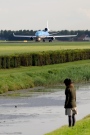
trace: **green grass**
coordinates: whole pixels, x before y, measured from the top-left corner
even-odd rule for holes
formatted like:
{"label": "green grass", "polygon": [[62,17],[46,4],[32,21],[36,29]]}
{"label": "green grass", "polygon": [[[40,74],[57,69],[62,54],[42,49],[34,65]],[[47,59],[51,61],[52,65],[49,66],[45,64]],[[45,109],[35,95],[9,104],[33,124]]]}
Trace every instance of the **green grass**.
{"label": "green grass", "polygon": [[47,51],[52,50],[52,51],[56,50],[71,49],[90,49],[90,42],[54,42],[50,43],[46,42],[45,43],[41,42],[37,43],[33,42],[23,43],[25,42],[4,42],[2,43],[1,41],[0,46],[0,55],[7,55],[12,54],[23,53],[27,52],[25,53],[32,52],[43,51]]}
{"label": "green grass", "polygon": [[90,135],[90,115],[88,115],[88,116],[81,120],[75,123],[77,124],[73,127],[69,128],[68,126],[64,126],[50,133],[44,134],[47,135]]}
{"label": "green grass", "polygon": [[72,79],[73,81],[77,83],[84,82],[89,82],[90,80],[90,60],[85,60],[81,61],[71,62],[60,64],[51,65],[36,67],[38,66],[32,67],[23,67],[11,69],[1,69],[0,72],[0,92],[2,93],[8,91],[23,89],[24,89],[37,86],[53,86],[55,84],[59,84],[63,83],[63,80],[68,77]]}
{"label": "green grass", "polygon": [[[67,77],[71,78],[76,82],[89,82],[90,80],[90,60],[85,60],[87,61],[79,61],[75,62],[67,63],[52,65],[37,67],[22,67],[14,69],[0,69],[0,93],[2,93],[8,91],[23,89],[24,89],[36,86],[47,86],[55,84],[63,83],[63,80]],[[31,42],[26,43],[22,42],[0,42],[0,55],[5,55],[29,52],[46,51],[51,50],[55,51],[54,50],[73,49],[80,49],[89,48],[90,50],[90,42],[51,42],[53,43],[44,42],[46,43],[40,42],[41,43]]]}

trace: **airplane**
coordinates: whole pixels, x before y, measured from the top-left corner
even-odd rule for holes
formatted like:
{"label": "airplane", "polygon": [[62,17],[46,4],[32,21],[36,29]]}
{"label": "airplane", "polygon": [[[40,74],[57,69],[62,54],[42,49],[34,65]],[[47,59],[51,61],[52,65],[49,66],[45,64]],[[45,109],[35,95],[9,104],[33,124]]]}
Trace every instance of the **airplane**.
{"label": "airplane", "polygon": [[26,37],[32,39],[30,40],[34,40],[40,42],[42,40],[44,43],[46,39],[48,39],[50,43],[51,42],[54,40],[56,39],[54,38],[67,37],[75,37],[79,34],[73,35],[54,35],[58,33],[54,33],[50,34],[49,32],[48,25],[48,21],[47,23],[47,28],[43,29],[45,30],[40,30],[36,31],[35,35],[29,35],[31,36],[27,35],[15,35],[13,32],[13,36],[16,37]]}

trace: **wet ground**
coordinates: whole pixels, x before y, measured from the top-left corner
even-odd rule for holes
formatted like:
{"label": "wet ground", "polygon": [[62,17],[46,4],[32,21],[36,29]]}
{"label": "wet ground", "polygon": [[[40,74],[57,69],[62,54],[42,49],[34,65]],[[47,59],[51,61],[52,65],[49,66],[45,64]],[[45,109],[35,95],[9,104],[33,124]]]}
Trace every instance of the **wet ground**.
{"label": "wet ground", "polygon": [[[13,97],[9,96],[1,96],[0,99],[0,134],[3,135],[43,135],[48,132],[52,131],[60,127],[60,126],[68,124],[67,123],[67,116],[64,115],[64,100],[65,98],[64,93],[64,89],[61,90],[57,88],[53,88],[54,92],[47,92],[45,93],[41,92],[37,92],[26,94],[25,91],[23,93],[21,92],[23,96],[17,96]],[[78,111],[77,120],[78,120],[89,114],[90,114],[90,85],[80,85],[82,86],[77,86],[77,103]],[[25,98],[24,96],[25,94]]]}

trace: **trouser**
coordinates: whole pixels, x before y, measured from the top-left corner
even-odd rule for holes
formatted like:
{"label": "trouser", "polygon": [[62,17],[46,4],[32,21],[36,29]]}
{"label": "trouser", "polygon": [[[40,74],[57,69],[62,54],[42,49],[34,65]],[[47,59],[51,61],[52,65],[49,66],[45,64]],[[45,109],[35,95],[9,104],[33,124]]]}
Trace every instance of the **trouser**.
{"label": "trouser", "polygon": [[71,115],[73,116],[68,116],[68,119],[69,127],[74,126],[76,121],[75,116],[75,114]]}

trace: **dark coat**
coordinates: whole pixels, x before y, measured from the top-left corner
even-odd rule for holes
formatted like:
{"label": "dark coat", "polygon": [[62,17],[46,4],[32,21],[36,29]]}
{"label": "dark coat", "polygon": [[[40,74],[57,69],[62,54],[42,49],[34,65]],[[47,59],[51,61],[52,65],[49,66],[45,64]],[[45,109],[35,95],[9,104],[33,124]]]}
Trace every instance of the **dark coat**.
{"label": "dark coat", "polygon": [[68,108],[72,108],[76,107],[76,91],[73,85],[69,85],[71,86],[67,86],[65,92],[66,99],[65,100],[65,106],[63,107]]}

